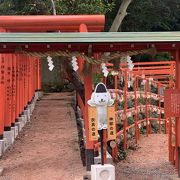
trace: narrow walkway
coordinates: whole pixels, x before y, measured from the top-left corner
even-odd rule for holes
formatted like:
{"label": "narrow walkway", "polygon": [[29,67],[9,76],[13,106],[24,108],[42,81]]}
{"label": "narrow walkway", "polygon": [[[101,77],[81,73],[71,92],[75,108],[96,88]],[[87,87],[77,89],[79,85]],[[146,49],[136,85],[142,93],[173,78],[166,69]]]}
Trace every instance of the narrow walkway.
{"label": "narrow walkway", "polygon": [[37,103],[35,110],[30,123],[29,122],[21,133],[19,137],[11,148],[3,157],[0,161],[0,166],[5,168],[5,170],[2,177],[0,177],[0,180],[71,180],[78,179],[85,173],[85,169],[82,165],[80,155],[78,144],[77,131],[76,123],[74,119],[74,115],[71,106],[71,102],[72,96],[68,96],[72,93],[57,93],[44,96],[42,100]]}
{"label": "narrow walkway", "polygon": [[168,160],[168,136],[163,134],[152,134],[148,136],[150,137],[141,137],[138,150],[132,151],[134,150],[129,150],[128,153],[127,159],[120,162],[116,167],[116,180],[172,180],[175,176],[177,174],[175,169]]}

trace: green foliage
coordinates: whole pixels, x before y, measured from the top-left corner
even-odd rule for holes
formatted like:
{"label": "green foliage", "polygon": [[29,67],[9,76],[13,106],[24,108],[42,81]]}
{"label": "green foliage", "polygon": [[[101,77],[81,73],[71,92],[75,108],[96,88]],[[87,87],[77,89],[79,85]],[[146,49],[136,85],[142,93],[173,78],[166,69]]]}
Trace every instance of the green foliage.
{"label": "green foliage", "polygon": [[[179,14],[180,10],[180,0],[148,0],[144,1],[140,0],[134,0],[128,8],[128,13],[124,20],[120,28],[120,31],[174,31],[180,30],[180,18]],[[115,17],[122,2],[122,0],[54,0],[56,8],[57,14],[106,14],[106,31],[108,31]],[[23,15],[28,14],[26,15],[52,14],[52,7],[51,0],[0,0],[0,15],[12,15],[16,14],[19,15]],[[157,59],[161,58],[157,55]]]}
{"label": "green foliage", "polygon": [[139,112],[138,117],[139,120],[141,120],[145,118],[145,113],[141,112]]}
{"label": "green foliage", "polygon": [[117,132],[123,129],[123,124],[119,124],[118,122],[117,127]]}
{"label": "green foliage", "polygon": [[144,62],[151,61],[152,57],[150,54],[139,54],[135,56],[134,57],[134,62],[140,62],[138,61]]}
{"label": "green foliage", "polygon": [[43,87],[43,91],[47,93],[48,92],[61,92],[63,88],[61,85],[55,84],[47,85],[49,84],[44,84]]}
{"label": "green foliage", "polygon": [[102,74],[98,74],[96,73],[92,75],[92,78],[93,84],[97,84],[102,81],[103,75]]}
{"label": "green foliage", "polygon": [[126,159],[127,155],[127,151],[124,150],[123,146],[123,142],[121,141],[118,145],[118,159],[120,160],[122,160]]}
{"label": "green foliage", "polygon": [[[57,14],[104,14],[108,12],[109,11],[111,11],[115,4],[114,1],[108,2],[110,1],[104,0],[54,0],[56,8]],[[0,3],[0,14],[5,15],[9,15],[16,14],[20,15],[29,14],[33,15],[44,14],[52,14],[52,7],[51,0],[30,0],[26,1],[22,0],[1,0]]]}
{"label": "green foliage", "polygon": [[161,130],[164,134],[165,132],[165,125],[163,123],[161,126]]}
{"label": "green foliage", "polygon": [[51,7],[51,1],[49,0],[40,0],[42,1],[36,0],[30,0],[26,1],[22,0],[2,0],[0,4],[0,14],[3,15],[15,15],[13,14],[22,15],[35,15],[46,14],[50,14],[52,10]]}
{"label": "green foliage", "polygon": [[118,102],[118,110],[120,110],[124,109],[124,101],[122,102]]}
{"label": "green foliage", "polygon": [[128,120],[128,126],[132,125],[134,122],[134,118],[132,117],[128,117],[127,122]]}
{"label": "green foliage", "polygon": [[158,94],[158,88],[152,84],[151,83],[150,90],[151,92],[157,94]]}
{"label": "green foliage", "polygon": [[135,62],[139,62],[139,61],[143,62],[152,61],[170,61],[172,58],[171,54],[168,52],[159,52],[161,53],[157,53],[154,57],[152,55],[148,54],[140,54],[133,57],[133,61]]}
{"label": "green foliage", "polygon": [[146,134],[146,127],[141,126],[140,131],[141,134]]}
{"label": "green foliage", "polygon": [[146,99],[141,97],[142,98],[138,98],[137,100],[138,104],[140,104],[145,105],[146,103]]}
{"label": "green foliage", "polygon": [[153,105],[158,106],[159,105],[159,101],[152,98],[150,98],[150,104]]}
{"label": "green foliage", "polygon": [[[127,15],[123,21],[121,26],[118,31],[172,31],[176,31],[180,30],[180,1],[178,0],[135,0],[129,5]],[[116,0],[116,5],[113,10],[105,15],[107,16],[106,31],[110,28],[111,24],[117,13],[122,0]]]}
{"label": "green foliage", "polygon": [[134,107],[134,100],[128,100],[127,103],[128,108],[130,108]]}
{"label": "green foliage", "polygon": [[167,52],[163,52],[156,54],[155,59],[157,61],[168,61],[172,59],[171,54]]}
{"label": "green foliage", "polygon": [[152,130],[154,133],[158,133],[159,127],[159,126],[158,122],[154,121],[152,121],[151,126],[152,126]]}
{"label": "green foliage", "polygon": [[156,113],[158,112],[152,112],[151,115],[152,118],[158,118],[160,116]]}
{"label": "green foliage", "polygon": [[[179,4],[179,0],[151,0],[141,1],[143,0],[137,0],[131,4],[130,9],[129,8],[130,13],[127,17],[122,26],[122,30],[123,29],[127,31],[166,31],[175,30],[179,29],[179,21],[178,23],[179,18],[177,15],[180,9]],[[176,27],[172,24],[177,23],[177,27]]]}
{"label": "green foliage", "polygon": [[115,4],[114,1],[110,2],[109,2],[106,0],[67,0],[56,0],[56,2],[57,10],[58,14],[104,14],[108,12],[109,11],[111,11]]}

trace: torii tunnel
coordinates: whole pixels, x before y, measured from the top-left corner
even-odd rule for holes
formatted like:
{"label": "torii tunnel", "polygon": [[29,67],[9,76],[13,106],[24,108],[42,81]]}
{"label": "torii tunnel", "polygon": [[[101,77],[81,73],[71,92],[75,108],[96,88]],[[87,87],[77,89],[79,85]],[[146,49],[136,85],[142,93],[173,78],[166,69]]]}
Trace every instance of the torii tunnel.
{"label": "torii tunnel", "polygon": [[[0,138],[2,140],[7,131],[10,131],[14,124],[22,114],[24,110],[31,101],[34,95],[35,91],[41,90],[41,62],[39,57],[28,56],[27,53],[41,53],[62,51],[67,52],[78,52],[86,55],[89,57],[99,58],[102,53],[107,52],[123,52],[135,50],[136,51],[153,47],[159,52],[165,51],[170,52],[173,58],[176,62],[176,88],[180,90],[180,32],[119,32],[115,33],[109,32],[100,32],[104,30],[105,17],[102,15],[76,15],[72,16],[0,16],[0,66],[1,70],[0,79],[0,100]],[[88,120],[87,101],[90,99],[92,91],[92,71],[91,69],[87,76],[83,76],[85,99],[81,101],[84,120],[86,135],[86,160],[87,170],[90,170],[91,164],[94,164],[94,142],[89,140],[88,134],[89,128]],[[180,159],[180,118],[176,118],[176,158],[175,163],[180,173],[180,166],[178,166],[178,159]],[[86,60],[82,57],[78,58],[80,66],[78,72],[81,73],[83,65]]]}

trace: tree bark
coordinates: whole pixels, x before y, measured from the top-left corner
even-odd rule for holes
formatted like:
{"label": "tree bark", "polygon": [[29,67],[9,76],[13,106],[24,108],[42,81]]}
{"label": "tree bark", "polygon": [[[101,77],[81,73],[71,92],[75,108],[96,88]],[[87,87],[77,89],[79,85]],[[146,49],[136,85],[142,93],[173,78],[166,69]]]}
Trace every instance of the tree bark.
{"label": "tree bark", "polygon": [[123,20],[127,14],[126,10],[127,10],[128,7],[133,0],[123,0],[121,4],[117,14],[109,31],[110,32],[117,32]]}
{"label": "tree bark", "polygon": [[66,61],[67,62],[63,63],[65,72],[66,72],[69,78],[70,82],[74,85],[75,89],[79,94],[83,102],[85,103],[85,94],[84,83],[82,82],[78,73],[72,69],[72,66]]}
{"label": "tree bark", "polygon": [[53,12],[53,15],[56,15],[56,10],[54,0],[51,0]]}

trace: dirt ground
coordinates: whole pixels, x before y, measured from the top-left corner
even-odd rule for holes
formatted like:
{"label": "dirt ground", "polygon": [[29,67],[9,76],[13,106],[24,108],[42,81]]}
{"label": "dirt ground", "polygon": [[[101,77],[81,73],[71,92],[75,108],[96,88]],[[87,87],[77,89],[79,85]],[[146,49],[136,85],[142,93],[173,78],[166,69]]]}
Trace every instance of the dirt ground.
{"label": "dirt ground", "polygon": [[168,160],[168,139],[167,135],[161,134],[152,134],[148,136],[150,137],[141,136],[139,143],[139,149],[134,151],[129,149],[127,158],[116,165],[116,180],[172,180],[177,173],[175,169]]}
{"label": "dirt ground", "polygon": [[76,121],[74,120],[71,105],[71,98],[70,93],[54,93],[43,97],[42,100],[37,103],[35,110],[31,119],[31,122],[27,123],[20,135],[16,140],[13,146],[8,150],[0,161],[0,167],[4,167],[4,172],[2,177],[0,177],[0,180],[72,180],[77,179],[77,180],[85,174],[85,168],[82,166],[78,144]]}
{"label": "dirt ground", "polygon": [[[25,127],[16,140],[13,146],[8,150],[0,161],[0,167],[4,168],[3,176],[0,177],[0,180],[82,180],[82,176],[86,173],[85,169],[82,165],[78,144],[76,123],[73,111],[71,107],[72,98],[71,93],[55,93],[44,96],[42,100],[38,102],[30,122],[27,123]],[[140,147],[135,151],[129,149],[127,159],[122,161],[116,165],[116,180],[172,180],[175,174],[177,174],[175,169],[168,161],[168,151],[167,147],[168,139],[167,135],[159,134],[154,134],[147,137],[141,137],[138,147]]]}

